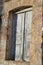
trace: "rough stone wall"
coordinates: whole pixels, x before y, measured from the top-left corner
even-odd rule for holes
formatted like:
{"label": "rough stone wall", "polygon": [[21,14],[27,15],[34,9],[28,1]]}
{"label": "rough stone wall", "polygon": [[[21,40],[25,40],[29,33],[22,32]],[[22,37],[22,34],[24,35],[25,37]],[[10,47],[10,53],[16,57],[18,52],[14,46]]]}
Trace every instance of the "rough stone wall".
{"label": "rough stone wall", "polygon": [[[33,6],[33,11],[34,9],[33,14],[33,18],[32,31],[32,44],[30,45],[31,47],[30,51],[31,49],[31,59],[30,64],[33,65],[42,65],[42,46],[41,48],[42,44],[42,4],[41,0],[36,1],[38,0],[34,0],[33,3],[34,3]],[[33,48],[33,49],[32,50],[32,48]],[[32,62],[32,63],[31,64],[31,62]]]}
{"label": "rough stone wall", "polygon": [[1,50],[0,55],[0,65],[18,65],[16,64],[21,65],[29,65],[29,62],[19,62],[11,61],[7,61],[5,60],[6,46],[6,41],[7,35],[6,37],[7,32],[7,28],[8,22],[9,11],[14,10],[16,8],[23,6],[29,6],[27,7],[32,6],[33,17],[32,18],[32,27],[31,38],[30,51],[30,65],[42,65],[42,46],[41,48],[42,44],[42,0],[26,0],[28,1],[24,0],[12,0],[8,2],[5,2],[3,6],[4,8],[3,9],[2,22],[2,28],[1,41],[1,45],[0,43],[1,47],[0,52]]}

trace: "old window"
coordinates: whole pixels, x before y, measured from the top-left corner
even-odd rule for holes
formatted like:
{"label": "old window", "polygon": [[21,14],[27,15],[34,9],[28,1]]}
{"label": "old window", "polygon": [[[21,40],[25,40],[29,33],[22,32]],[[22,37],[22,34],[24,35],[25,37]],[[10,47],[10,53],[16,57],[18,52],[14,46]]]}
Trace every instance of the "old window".
{"label": "old window", "polygon": [[11,43],[10,54],[9,57],[10,55],[10,60],[16,60],[16,61],[20,60],[29,61],[30,52],[30,48],[31,38],[31,31],[32,17],[32,8],[28,8],[30,9],[24,9],[24,10],[13,13],[13,14],[12,18],[13,16],[12,24],[12,30]]}

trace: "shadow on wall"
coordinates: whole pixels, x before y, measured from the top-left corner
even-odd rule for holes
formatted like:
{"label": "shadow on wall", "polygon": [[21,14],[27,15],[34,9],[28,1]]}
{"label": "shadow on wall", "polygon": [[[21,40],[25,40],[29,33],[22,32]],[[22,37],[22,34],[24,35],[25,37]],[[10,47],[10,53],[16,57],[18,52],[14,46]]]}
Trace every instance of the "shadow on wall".
{"label": "shadow on wall", "polygon": [[3,0],[0,0],[0,31],[1,29],[1,25],[2,21],[1,17],[3,13]]}
{"label": "shadow on wall", "polygon": [[43,34],[42,36],[42,65],[43,65]]}
{"label": "shadow on wall", "polygon": [[3,0],[0,0],[0,41],[1,39],[1,31],[2,21],[1,17],[3,13],[2,10],[3,12]]}
{"label": "shadow on wall", "polygon": [[[42,30],[42,43],[41,47],[42,51],[42,59],[41,62],[42,60],[42,65],[43,65],[43,29]],[[43,26],[41,27],[43,28]]]}
{"label": "shadow on wall", "polygon": [[0,0],[0,17],[2,15],[3,7],[3,0]]}

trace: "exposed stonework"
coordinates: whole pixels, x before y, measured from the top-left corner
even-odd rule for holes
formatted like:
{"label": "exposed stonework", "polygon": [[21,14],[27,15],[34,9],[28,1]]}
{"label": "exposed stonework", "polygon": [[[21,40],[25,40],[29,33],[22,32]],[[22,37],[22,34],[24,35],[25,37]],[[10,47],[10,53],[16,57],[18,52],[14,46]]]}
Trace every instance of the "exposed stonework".
{"label": "exposed stonework", "polygon": [[[30,65],[38,65],[42,65],[42,46],[41,48],[42,44],[42,0],[26,0],[28,1],[24,0],[10,0],[12,1],[4,2],[3,6],[3,10],[2,21],[2,27],[1,31],[2,31],[1,37],[1,41],[0,44],[1,42],[0,46],[1,44],[0,48],[1,46],[0,51],[1,51],[0,54],[0,65],[18,65],[16,64],[21,65],[29,65],[29,64],[30,63]],[[32,27],[31,38],[30,51],[30,62],[17,62],[13,61],[7,61],[5,60],[6,46],[6,42],[7,38],[6,33],[7,35],[7,31],[8,25],[7,27],[8,23],[9,12],[13,10],[14,12],[15,8],[18,9],[16,8],[22,7],[22,6],[26,7],[25,6],[27,7],[32,6],[33,17],[32,18]]]}

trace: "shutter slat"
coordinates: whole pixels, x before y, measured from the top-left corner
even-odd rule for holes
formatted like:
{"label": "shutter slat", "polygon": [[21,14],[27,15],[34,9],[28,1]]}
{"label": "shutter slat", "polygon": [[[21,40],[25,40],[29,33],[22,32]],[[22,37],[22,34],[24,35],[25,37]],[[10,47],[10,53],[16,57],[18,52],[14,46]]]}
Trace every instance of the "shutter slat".
{"label": "shutter slat", "polygon": [[31,29],[32,17],[32,11],[28,12],[26,12],[26,16],[25,23],[25,36],[24,49],[24,59],[25,61],[29,61],[30,52],[30,48],[31,36]]}

